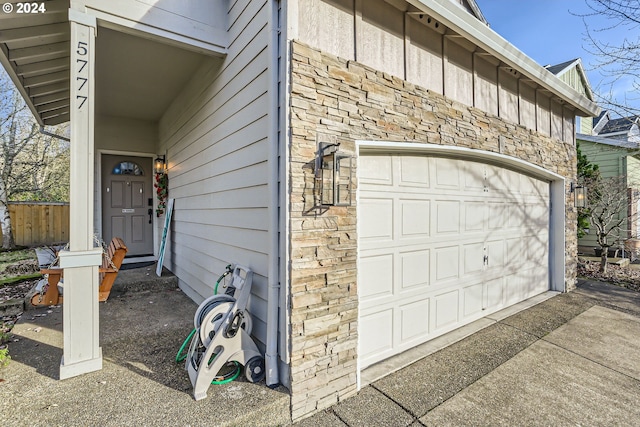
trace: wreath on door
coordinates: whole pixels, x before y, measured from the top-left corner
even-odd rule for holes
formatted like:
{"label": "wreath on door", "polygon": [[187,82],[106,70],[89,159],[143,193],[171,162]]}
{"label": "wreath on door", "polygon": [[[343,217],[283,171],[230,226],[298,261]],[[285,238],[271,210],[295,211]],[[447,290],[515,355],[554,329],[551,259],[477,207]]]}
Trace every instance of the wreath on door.
{"label": "wreath on door", "polygon": [[158,218],[163,215],[166,209],[166,202],[168,195],[168,174],[164,172],[155,173],[155,181],[154,186],[156,189],[156,195],[158,200],[158,204],[156,210],[156,214]]}

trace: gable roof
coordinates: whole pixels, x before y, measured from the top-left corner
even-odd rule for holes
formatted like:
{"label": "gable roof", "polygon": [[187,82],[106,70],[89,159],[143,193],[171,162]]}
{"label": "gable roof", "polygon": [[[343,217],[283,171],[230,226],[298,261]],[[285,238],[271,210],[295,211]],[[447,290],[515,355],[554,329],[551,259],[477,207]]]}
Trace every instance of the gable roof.
{"label": "gable roof", "polygon": [[475,16],[475,17],[486,25],[490,25],[489,24],[486,19],[482,13],[476,1],[474,0],[451,0],[461,5],[470,13]]}
{"label": "gable roof", "polygon": [[596,133],[604,127],[604,126],[611,118],[611,111],[607,110],[602,110],[602,111],[598,116],[593,118],[593,129]]}
{"label": "gable roof", "polygon": [[590,100],[594,101],[594,95],[591,89],[590,83],[582,65],[581,58],[576,58],[559,64],[553,65],[548,65],[544,66],[547,70],[554,74],[559,78],[574,68],[578,74],[586,95]]}
{"label": "gable roof", "polygon": [[613,133],[626,132],[630,131],[634,124],[640,123],[640,116],[633,116],[629,117],[625,117],[616,119],[611,119],[608,121],[606,123],[598,133],[600,135]]}
{"label": "gable roof", "polygon": [[565,72],[572,67],[573,64],[581,60],[579,59],[581,58],[577,58],[559,64],[553,65],[547,65],[544,67],[554,74],[558,75]]}

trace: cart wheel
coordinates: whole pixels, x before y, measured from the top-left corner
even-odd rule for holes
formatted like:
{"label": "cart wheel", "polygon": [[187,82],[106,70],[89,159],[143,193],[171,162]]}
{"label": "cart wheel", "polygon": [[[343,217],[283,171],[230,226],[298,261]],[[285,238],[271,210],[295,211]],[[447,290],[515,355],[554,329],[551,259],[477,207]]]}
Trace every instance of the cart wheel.
{"label": "cart wheel", "polygon": [[265,362],[263,357],[259,356],[254,356],[246,362],[245,369],[245,375],[248,380],[253,383],[260,382],[265,376]]}

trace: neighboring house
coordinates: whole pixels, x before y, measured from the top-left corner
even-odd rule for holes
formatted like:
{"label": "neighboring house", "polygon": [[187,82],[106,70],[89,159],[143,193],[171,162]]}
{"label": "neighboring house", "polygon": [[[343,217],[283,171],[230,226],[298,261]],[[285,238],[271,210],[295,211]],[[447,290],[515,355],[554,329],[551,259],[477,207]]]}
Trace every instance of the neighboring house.
{"label": "neighboring house", "polygon": [[[267,384],[283,383],[291,392],[291,417],[297,420],[347,397],[375,376],[368,367],[484,316],[548,290],[569,291],[576,283],[576,214],[570,189],[576,178],[575,117],[598,115],[597,106],[497,35],[484,22],[474,1],[424,0],[337,0],[137,1],[59,0],[47,2],[47,13],[24,16],[5,14],[0,21],[0,58],[40,124],[71,122],[71,251],[62,255],[67,292],[78,292],[75,303],[65,295],[65,345],[61,379],[99,368],[102,360],[97,338],[97,304],[87,290],[96,279],[100,252],[93,249],[92,234],[127,233],[127,246],[136,243],[138,257],[156,257],[163,219],[146,213],[155,207],[150,170],[153,157],[166,154],[170,197],[176,199],[165,264],[178,277],[181,290],[198,302],[212,293],[215,277],[231,262],[247,265],[255,271],[252,298],[253,333],[267,360]],[[340,162],[338,193],[329,192],[314,165],[339,164],[316,160],[320,143],[339,144],[338,154],[353,157]],[[321,205],[326,195],[335,196],[340,206]]]}
{"label": "neighboring house", "polygon": [[610,113],[608,112],[597,118],[597,123],[594,126],[594,130],[597,129],[596,133],[600,136],[611,139],[616,139],[624,142],[638,145],[640,142],[640,116],[622,117],[623,118],[612,119]]}
{"label": "neighboring house", "polygon": [[[557,65],[548,65],[544,67],[555,75],[561,80],[590,100],[595,101],[594,95],[589,81],[584,69],[580,57]],[[576,116],[576,133],[591,135],[593,131],[593,124],[594,120],[590,117],[586,117]]]}
{"label": "neighboring house", "polygon": [[[623,188],[627,189],[626,196],[628,200],[627,209],[618,214],[619,219],[624,219],[619,235],[620,241],[613,245],[615,249],[623,247],[626,239],[638,237],[640,224],[638,220],[640,197],[640,145],[620,139],[578,134],[577,138],[581,151],[587,158],[591,162],[598,165],[602,178],[621,177]],[[594,255],[594,248],[599,248],[594,232],[586,235],[578,240],[579,252]]]}
{"label": "neighboring house", "polygon": [[[637,116],[613,119],[610,111],[606,111],[593,120],[593,135],[578,134],[577,139],[582,151],[592,163],[597,164],[603,177],[621,177],[624,186],[627,190],[627,208],[618,214],[620,219],[624,219],[619,235],[619,241],[614,247],[624,248],[626,240],[640,236],[640,205],[640,143],[639,120]],[[589,254],[594,247],[598,247],[595,235],[588,234],[579,240],[579,250]],[[626,244],[627,248],[632,247]]]}
{"label": "neighboring house", "polygon": [[[590,162],[598,165],[602,177],[606,178],[621,177],[624,186],[627,190],[627,209],[619,213],[619,218],[626,220],[621,227],[620,240],[613,248],[622,248],[625,240],[639,235],[639,231],[638,209],[640,185],[640,144],[639,117],[620,118],[614,119],[610,111],[602,111],[597,118],[581,117],[576,118],[577,141],[582,152]],[[556,65],[545,67],[563,81],[590,100],[594,100],[593,93],[579,58]],[[598,247],[595,233],[590,233],[578,240],[579,251],[586,254],[594,254],[594,248]]]}

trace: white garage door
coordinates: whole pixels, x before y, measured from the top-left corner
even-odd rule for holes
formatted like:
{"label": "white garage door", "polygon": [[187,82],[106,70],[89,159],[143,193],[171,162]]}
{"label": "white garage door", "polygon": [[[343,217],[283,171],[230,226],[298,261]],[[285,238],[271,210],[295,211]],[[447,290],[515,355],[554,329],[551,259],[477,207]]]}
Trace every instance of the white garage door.
{"label": "white garage door", "polygon": [[365,367],[496,311],[549,289],[549,183],[501,167],[463,160],[413,155],[362,155],[359,164],[359,191],[358,214],[359,246],[358,280],[360,317],[359,322],[361,368]]}

